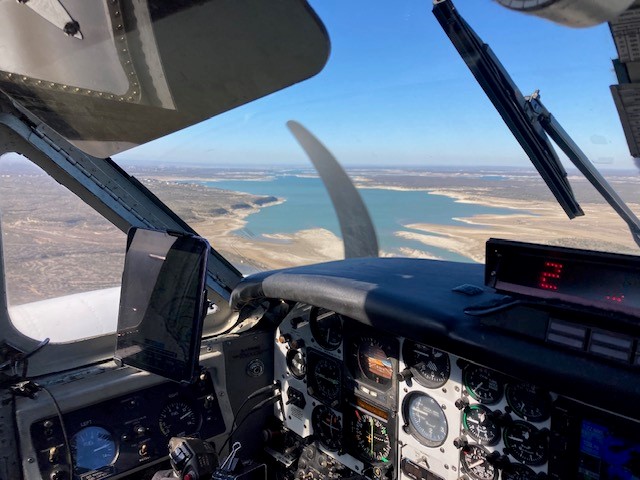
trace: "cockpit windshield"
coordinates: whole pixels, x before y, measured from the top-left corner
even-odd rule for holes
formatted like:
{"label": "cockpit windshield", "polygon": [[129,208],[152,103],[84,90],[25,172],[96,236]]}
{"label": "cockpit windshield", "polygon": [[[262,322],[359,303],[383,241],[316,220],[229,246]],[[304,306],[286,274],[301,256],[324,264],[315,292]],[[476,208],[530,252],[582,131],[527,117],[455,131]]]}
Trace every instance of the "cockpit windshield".
{"label": "cockpit windshield", "polygon": [[[323,71],[310,80],[141,147],[121,153],[115,158],[188,221],[244,273],[343,258],[342,232],[335,211],[348,206],[332,204],[325,185],[285,123],[294,119],[311,131],[346,169],[369,210],[378,238],[381,256],[407,256],[483,262],[485,241],[491,236],[535,242],[629,253],[638,251],[625,225],[560,151],[560,157],[585,217],[569,220],[461,59],[424,2],[408,2],[399,7],[381,2],[351,2],[347,5],[325,2],[310,2],[326,26],[331,40],[331,56]],[[618,82],[611,61],[618,54],[607,24],[578,30],[508,11],[493,2],[458,1],[458,10],[495,52],[525,96],[539,89],[543,101],[568,133],[626,201],[633,202],[639,181],[609,87]]]}
{"label": "cockpit windshield", "polygon": [[[159,198],[242,274],[340,259],[359,251],[351,244],[365,242],[378,247],[364,255],[445,259],[463,262],[484,262],[486,240],[492,237],[632,254],[639,250],[623,221],[558,149],[559,157],[584,216],[570,221],[431,12],[431,5],[414,0],[398,5],[379,2],[289,1],[297,10],[293,18],[278,8],[259,18],[252,9],[262,2],[247,2],[236,11],[240,24],[220,26],[228,35],[216,34],[201,20],[215,2],[196,2],[184,11],[169,11],[158,2],[148,2],[147,9],[116,12],[71,8],[68,14],[83,19],[78,35],[68,35],[26,4],[2,2],[0,24],[13,15],[24,25],[40,24],[37,36],[57,65],[48,65],[27,54],[0,59],[0,86],[28,118],[40,118],[78,147],[95,156],[112,155],[115,162]],[[640,181],[616,106],[622,93],[613,96],[609,86],[622,83],[618,58],[624,48],[606,23],[578,30],[507,10],[495,2],[459,1],[455,5],[482,40],[488,43],[524,96],[539,90],[545,106],[629,206],[637,211],[636,195]],[[107,281],[104,273],[121,267],[123,251],[116,246],[117,264],[107,255],[95,256],[88,271],[66,291],[54,291],[57,297],[119,285],[118,271]],[[326,148],[326,154],[341,164],[359,193],[337,180],[337,169],[321,175],[308,151],[286,124],[296,122]],[[35,277],[4,243],[7,278]],[[221,40],[213,51],[189,51],[198,58],[181,59],[175,52],[193,42],[209,43]],[[16,235],[10,219],[25,216],[4,201],[2,226],[6,239]],[[129,61],[138,66],[130,79],[101,74],[110,62],[119,73]],[[263,47],[265,58],[243,57],[257,45]],[[114,321],[82,336],[112,332]],[[173,31],[190,31],[193,35],[171,42]],[[5,161],[6,179],[15,182],[13,167]],[[18,300],[22,304],[51,297],[45,294]],[[116,55],[119,42],[127,43],[127,51]],[[73,46],[68,56],[59,55],[67,43]],[[26,43],[12,50],[35,52]],[[37,272],[45,285],[59,285]],[[372,228],[362,228],[367,210]],[[353,209],[359,194],[365,208]],[[49,235],[46,244],[66,240]],[[351,237],[344,232],[345,225],[354,226]],[[104,21],[116,30],[101,31]],[[125,123],[115,120],[127,110]],[[231,74],[243,82],[228,83]],[[121,41],[118,24],[127,32]],[[136,84],[145,92],[133,95]],[[253,37],[241,34],[250,27]]]}

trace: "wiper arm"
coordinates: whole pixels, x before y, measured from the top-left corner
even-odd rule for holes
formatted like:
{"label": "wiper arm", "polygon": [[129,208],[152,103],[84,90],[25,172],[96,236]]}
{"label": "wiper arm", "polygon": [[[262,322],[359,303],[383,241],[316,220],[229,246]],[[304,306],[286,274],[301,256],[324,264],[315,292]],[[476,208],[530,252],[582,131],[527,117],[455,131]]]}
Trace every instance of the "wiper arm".
{"label": "wiper arm", "polygon": [[450,0],[434,0],[433,13],[484,91],[500,114],[510,130],[522,147],[539,173],[570,219],[584,214],[574,195],[567,178],[567,174],[559,160],[540,122],[526,113],[527,101],[490,48],[479,37],[459,14]]}
{"label": "wiper arm", "polygon": [[627,224],[635,242],[640,246],[640,220],[629,208],[613,188],[593,165],[582,151],[541,102],[537,91],[527,99],[527,112],[533,120],[539,122],[544,130],[563,151],[572,162],[610,205]]}

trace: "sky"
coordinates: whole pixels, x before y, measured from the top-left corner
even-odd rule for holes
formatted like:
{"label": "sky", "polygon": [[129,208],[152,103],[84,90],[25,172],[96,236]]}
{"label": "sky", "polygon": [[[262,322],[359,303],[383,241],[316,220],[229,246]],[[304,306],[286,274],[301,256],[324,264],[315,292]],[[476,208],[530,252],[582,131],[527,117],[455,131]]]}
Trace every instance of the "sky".
{"label": "sky", "polygon": [[[323,71],[313,78],[113,158],[124,163],[170,164],[176,162],[210,166],[310,165],[284,124],[293,118],[307,127],[329,148],[344,166],[451,166],[482,165],[527,167],[530,163],[433,16],[430,0],[393,2],[386,0],[313,0],[309,2],[325,24],[331,41],[331,55]],[[490,0],[458,0],[454,3],[464,18],[497,55],[525,95],[540,89],[542,101],[598,168],[634,168],[608,85],[617,83],[611,61],[617,55],[607,24],[585,29],[573,29],[505,9]]]}

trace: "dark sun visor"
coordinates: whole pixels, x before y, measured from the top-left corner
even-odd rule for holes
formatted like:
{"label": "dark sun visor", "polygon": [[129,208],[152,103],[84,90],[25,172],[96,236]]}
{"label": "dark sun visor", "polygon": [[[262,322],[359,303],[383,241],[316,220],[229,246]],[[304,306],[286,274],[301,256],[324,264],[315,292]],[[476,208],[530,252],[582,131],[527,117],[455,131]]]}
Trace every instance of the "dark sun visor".
{"label": "dark sun visor", "polygon": [[329,55],[329,41],[325,28],[305,0],[147,0],[125,1],[48,0],[33,2],[0,2],[0,90],[88,154],[99,157],[106,157],[186,127],[311,77],[322,69]]}

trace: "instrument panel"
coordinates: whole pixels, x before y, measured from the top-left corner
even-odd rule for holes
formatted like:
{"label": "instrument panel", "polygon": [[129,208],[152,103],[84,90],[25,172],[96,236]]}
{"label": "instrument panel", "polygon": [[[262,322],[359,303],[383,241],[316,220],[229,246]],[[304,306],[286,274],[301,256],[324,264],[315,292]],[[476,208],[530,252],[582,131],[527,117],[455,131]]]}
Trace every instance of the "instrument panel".
{"label": "instrument panel", "polygon": [[[210,376],[205,372],[194,385],[183,386],[173,382],[167,382],[130,394],[114,398],[57,416],[49,416],[38,420],[31,424],[30,431],[37,462],[43,478],[69,478],[69,472],[73,473],[73,478],[97,480],[114,476],[166,458],[167,444],[172,436],[198,436],[202,438],[211,438],[225,431],[221,410]],[[68,439],[69,451],[66,446],[65,435]]]}
{"label": "instrument panel", "polygon": [[[314,443],[324,454],[356,473],[372,479],[397,478],[404,480],[511,480],[585,478],[635,478],[631,476],[610,476],[602,471],[595,475],[596,463],[591,457],[604,458],[594,444],[604,442],[604,422],[572,405],[568,414],[562,405],[572,402],[540,387],[471,362],[426,344],[380,332],[336,313],[298,303],[279,327],[275,352],[275,376],[283,383],[284,403],[275,409],[286,428]],[[640,443],[626,439],[627,469],[640,474],[640,449],[634,450]],[[566,416],[571,416],[576,410],[582,412],[568,430]],[[579,469],[587,473],[580,477],[568,473]],[[566,450],[558,452],[558,443]],[[624,438],[617,429],[617,438]]]}

